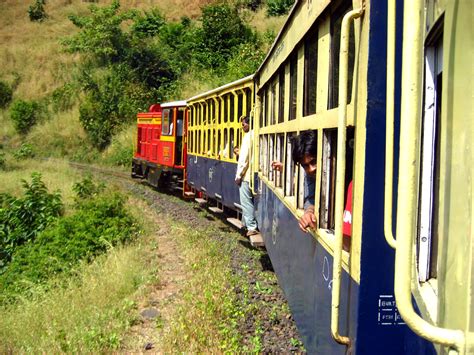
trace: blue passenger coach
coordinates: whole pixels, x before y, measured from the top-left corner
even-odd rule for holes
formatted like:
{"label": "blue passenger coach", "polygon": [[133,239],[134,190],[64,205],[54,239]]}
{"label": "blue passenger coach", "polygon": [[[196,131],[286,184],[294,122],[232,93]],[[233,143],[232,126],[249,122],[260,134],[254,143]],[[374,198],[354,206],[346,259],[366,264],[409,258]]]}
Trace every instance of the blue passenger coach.
{"label": "blue passenger coach", "polygon": [[187,182],[195,192],[199,193],[210,203],[216,203],[215,210],[222,211],[225,207],[235,211],[240,211],[240,203],[238,186],[234,182],[237,161],[234,152],[234,147],[239,147],[242,137],[242,131],[239,119],[243,114],[249,114],[253,103],[253,76],[246,77],[194,97],[187,100],[189,112],[188,141],[187,168]]}
{"label": "blue passenger coach", "polygon": [[[396,354],[471,353],[474,314],[471,305],[473,263],[472,196],[472,96],[464,103],[455,94],[462,86],[472,94],[472,70],[468,79],[459,74],[469,67],[468,60],[461,57],[462,47],[468,48],[472,61],[472,1],[418,1],[307,0],[297,1],[265,60],[255,74],[255,134],[253,171],[259,181],[256,187],[258,220],[270,258],[309,353],[330,354]],[[306,130],[315,130],[317,137],[317,169],[315,199],[316,230],[305,233],[298,229],[298,220],[303,213],[304,193],[304,170],[291,161],[292,137]],[[349,194],[352,226],[349,248],[342,240],[343,213]],[[283,163],[283,171],[273,171],[270,164],[275,160]],[[448,178],[444,174],[459,169],[461,176]],[[453,139],[459,133],[463,148],[455,146]],[[462,250],[455,240],[459,235],[468,251]],[[463,220],[456,219],[451,209],[461,212]],[[457,198],[465,210],[451,204]]]}

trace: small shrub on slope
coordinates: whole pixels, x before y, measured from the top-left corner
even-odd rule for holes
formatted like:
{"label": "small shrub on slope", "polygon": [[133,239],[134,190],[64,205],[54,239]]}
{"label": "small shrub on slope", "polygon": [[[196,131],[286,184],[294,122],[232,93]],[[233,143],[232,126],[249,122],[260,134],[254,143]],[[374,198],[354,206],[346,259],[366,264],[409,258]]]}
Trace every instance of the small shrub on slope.
{"label": "small shrub on slope", "polygon": [[24,196],[21,198],[16,198],[7,194],[0,194],[0,274],[2,269],[10,260],[15,251],[21,246],[27,243],[34,241],[38,234],[42,231],[61,215],[63,211],[63,207],[60,192],[49,193],[39,173],[33,173],[31,184],[24,180],[21,181],[24,189]]}
{"label": "small shrub on slope", "polygon": [[137,225],[125,208],[125,198],[120,193],[102,193],[94,198],[80,201],[76,211],[73,215],[61,218],[53,225],[42,232],[34,243],[19,249],[14,255],[4,274],[0,276],[0,287],[4,298],[0,299],[0,303],[5,302],[15,294],[25,292],[33,285],[43,282],[56,275],[70,271],[82,261],[91,262],[98,254],[106,252],[109,248],[129,240],[138,230]]}

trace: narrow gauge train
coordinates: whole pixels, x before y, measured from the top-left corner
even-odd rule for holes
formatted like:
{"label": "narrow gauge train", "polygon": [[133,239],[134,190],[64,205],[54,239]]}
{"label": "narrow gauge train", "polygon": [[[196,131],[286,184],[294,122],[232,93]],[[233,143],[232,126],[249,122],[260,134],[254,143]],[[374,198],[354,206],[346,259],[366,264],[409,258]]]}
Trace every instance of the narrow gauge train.
{"label": "narrow gauge train", "polygon": [[[284,291],[308,352],[324,354],[390,354],[473,353],[474,310],[472,306],[474,262],[473,211],[473,126],[472,91],[473,5],[471,0],[396,0],[380,1],[358,0],[297,0],[266,58],[254,75],[188,100],[184,116],[188,115],[186,175],[192,191],[199,192],[211,203],[239,211],[238,196],[232,180],[236,166],[231,147],[238,146],[241,138],[237,117],[250,112],[254,133],[252,171],[258,224],[280,284]],[[315,131],[317,139],[317,169],[315,193],[317,228],[305,234],[298,229],[298,219],[303,213],[304,189],[304,170],[291,161],[292,137],[307,129]],[[349,248],[343,248],[342,228],[344,204],[349,195],[352,228]],[[283,163],[283,171],[273,171],[270,164],[275,160]]]}

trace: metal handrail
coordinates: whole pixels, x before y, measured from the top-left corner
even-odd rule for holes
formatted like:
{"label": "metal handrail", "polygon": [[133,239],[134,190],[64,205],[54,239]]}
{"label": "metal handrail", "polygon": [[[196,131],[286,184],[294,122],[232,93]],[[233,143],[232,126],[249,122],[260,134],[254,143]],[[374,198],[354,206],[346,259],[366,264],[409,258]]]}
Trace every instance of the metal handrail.
{"label": "metal handrail", "polygon": [[397,244],[395,256],[395,295],[397,307],[403,320],[416,334],[434,343],[448,346],[457,351],[463,352],[466,340],[463,331],[441,328],[428,323],[415,312],[412,302],[412,292],[411,288],[414,263],[413,245],[416,234],[418,163],[417,165],[421,111],[421,91],[423,67],[423,32],[424,0],[409,0],[404,3],[403,37],[402,88],[401,101],[400,148],[399,161],[405,164],[399,170],[397,218],[396,230],[397,234]]}
{"label": "metal handrail", "polygon": [[396,0],[388,0],[387,13],[387,72],[386,95],[386,138],[385,161],[385,181],[384,204],[384,234],[387,242],[392,248],[396,249],[396,241],[393,236],[392,227],[393,222],[392,218],[393,192],[393,163],[394,141],[394,98],[395,76],[395,48],[396,26]]}
{"label": "metal handrail", "polygon": [[337,154],[337,173],[336,177],[335,236],[333,271],[331,310],[331,333],[333,338],[339,343],[348,345],[350,341],[349,337],[340,335],[339,330],[340,290],[342,269],[343,227],[344,193],[345,172],[346,158],[346,137],[347,107],[348,95],[347,91],[348,79],[348,59],[349,45],[350,25],[352,20],[361,16],[364,11],[364,6],[347,13],[342,20],[339,65],[338,114],[338,131]]}

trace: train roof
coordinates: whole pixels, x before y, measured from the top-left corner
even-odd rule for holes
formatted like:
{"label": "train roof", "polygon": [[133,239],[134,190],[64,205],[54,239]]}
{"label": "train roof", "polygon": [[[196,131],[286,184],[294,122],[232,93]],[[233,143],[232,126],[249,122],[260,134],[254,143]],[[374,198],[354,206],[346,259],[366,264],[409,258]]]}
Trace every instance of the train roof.
{"label": "train roof", "polygon": [[237,85],[245,83],[252,80],[254,76],[254,74],[252,74],[248,76],[232,82],[219,87],[211,90],[204,93],[199,94],[188,99],[187,100],[188,102],[193,101],[199,100],[200,98],[204,97],[220,92]]}
{"label": "train roof", "polygon": [[160,105],[162,108],[177,107],[182,107],[187,105],[187,101],[185,100],[179,100],[181,101],[176,101],[168,102],[160,104]]}

